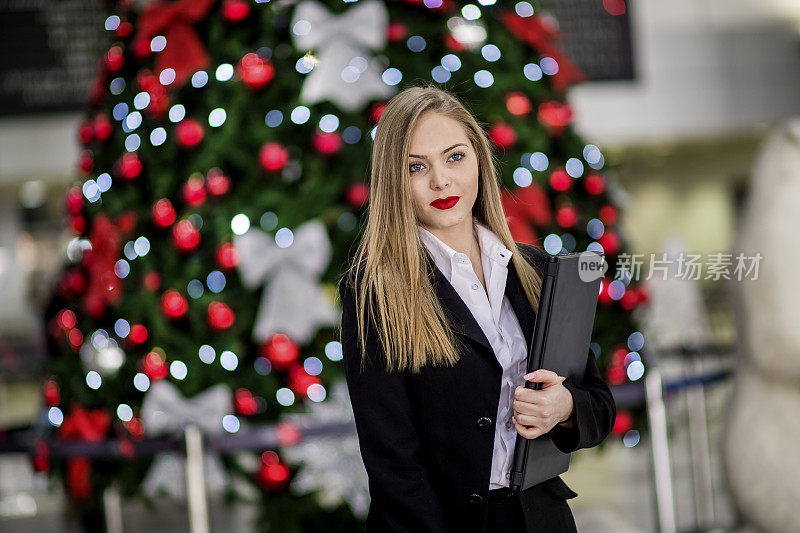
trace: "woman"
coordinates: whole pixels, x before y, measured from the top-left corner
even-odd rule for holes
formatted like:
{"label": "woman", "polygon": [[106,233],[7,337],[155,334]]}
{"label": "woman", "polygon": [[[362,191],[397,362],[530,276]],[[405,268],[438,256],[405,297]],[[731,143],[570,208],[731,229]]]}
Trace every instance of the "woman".
{"label": "woman", "polygon": [[533,246],[514,242],[504,216],[490,145],[482,128],[455,97],[433,86],[408,88],[392,98],[379,121],[372,151],[371,184],[366,231],[351,266],[338,285],[343,306],[341,333],[346,377],[371,496],[367,530],[374,533],[421,532],[576,531],[567,499],[578,496],[557,476],[509,498],[508,477],[517,432],[526,438],[550,438],[564,453],[599,444],[612,429],[616,409],[608,387],[600,377],[591,351],[588,355],[584,380],[579,384],[542,369],[528,379],[544,382],[541,391],[522,387],[528,345],[531,341],[546,254]]}

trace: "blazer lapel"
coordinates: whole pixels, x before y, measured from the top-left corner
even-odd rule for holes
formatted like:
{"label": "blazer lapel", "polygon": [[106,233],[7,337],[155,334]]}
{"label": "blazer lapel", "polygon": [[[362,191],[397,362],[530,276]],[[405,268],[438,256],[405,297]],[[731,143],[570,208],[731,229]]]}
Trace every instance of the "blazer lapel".
{"label": "blazer lapel", "polygon": [[508,274],[505,293],[517,318],[525,338],[529,352],[536,319],[536,313],[530,304],[526,296],[513,263],[509,261],[508,268]]}
{"label": "blazer lapel", "polygon": [[[425,255],[429,264],[433,269],[433,274],[430,279],[454,331],[471,339],[486,347],[494,357],[494,352],[485,334],[467,306],[444,275],[438,268],[432,258],[426,253]],[[530,346],[535,322],[535,314],[526,297],[512,262],[509,262],[505,293],[518,320],[528,347]]]}

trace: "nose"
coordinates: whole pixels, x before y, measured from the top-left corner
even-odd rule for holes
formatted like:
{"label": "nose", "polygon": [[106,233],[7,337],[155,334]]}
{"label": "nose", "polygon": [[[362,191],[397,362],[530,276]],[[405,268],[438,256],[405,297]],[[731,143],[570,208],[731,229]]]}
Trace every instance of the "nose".
{"label": "nose", "polygon": [[434,166],[430,174],[431,178],[431,187],[436,190],[441,190],[449,183],[450,179],[445,176],[445,172],[443,170],[439,169]]}

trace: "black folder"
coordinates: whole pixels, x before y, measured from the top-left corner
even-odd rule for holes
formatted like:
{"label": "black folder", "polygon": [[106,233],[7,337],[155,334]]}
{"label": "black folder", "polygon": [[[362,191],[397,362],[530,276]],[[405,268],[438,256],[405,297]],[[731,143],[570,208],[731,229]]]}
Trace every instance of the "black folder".
{"label": "black folder", "polygon": [[[601,278],[603,273],[603,254],[595,251],[560,254],[548,257],[543,273],[542,287],[532,340],[527,359],[527,373],[542,368],[556,372],[560,376],[573,376],[575,384],[582,382],[592,333]],[[570,454],[561,452],[552,441],[552,436],[548,433],[529,440],[517,434],[509,487],[512,492],[518,492],[567,471],[569,466]],[[540,390],[543,383],[525,381],[525,387]]]}

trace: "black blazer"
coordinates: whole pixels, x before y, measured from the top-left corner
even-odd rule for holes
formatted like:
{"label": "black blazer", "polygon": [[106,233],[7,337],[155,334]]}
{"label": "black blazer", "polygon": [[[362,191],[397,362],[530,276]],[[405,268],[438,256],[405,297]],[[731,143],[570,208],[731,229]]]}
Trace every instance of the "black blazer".
{"label": "black blazer", "polygon": [[[411,532],[417,533],[482,532],[485,526],[496,416],[500,393],[502,369],[485,335],[466,305],[427,253],[428,262],[435,267],[431,280],[454,330],[468,348],[455,366],[425,366],[420,373],[385,371],[385,358],[372,322],[367,332],[367,360],[365,372],[360,372],[361,352],[359,348],[353,290],[360,278],[350,269],[338,283],[343,309],[341,325],[344,366],[363,460],[368,474],[371,503],[367,520],[367,531],[376,533]],[[548,434],[560,450],[567,452],[598,445],[611,431],[617,412],[610,390],[600,375],[593,354],[589,351],[583,383],[572,383],[570,377],[562,383],[573,395],[576,426],[569,429],[558,425]],[[529,346],[533,332],[535,313],[526,298],[513,263],[509,262],[506,292]],[[552,498],[568,499],[577,496],[558,475],[520,494],[542,499],[542,489]],[[526,260],[542,273],[547,254],[531,245],[516,243]],[[548,525],[546,516],[536,516],[542,526]],[[530,509],[543,507],[540,502],[531,502]]]}

